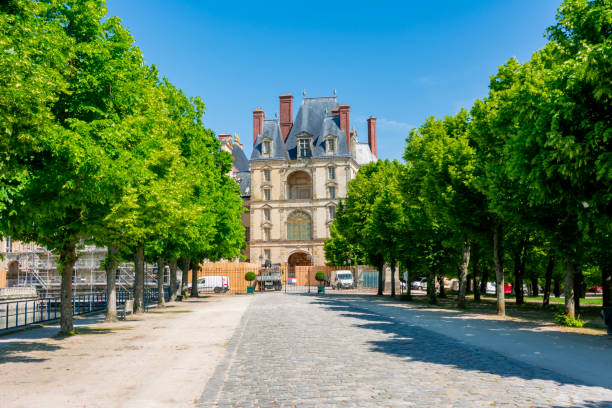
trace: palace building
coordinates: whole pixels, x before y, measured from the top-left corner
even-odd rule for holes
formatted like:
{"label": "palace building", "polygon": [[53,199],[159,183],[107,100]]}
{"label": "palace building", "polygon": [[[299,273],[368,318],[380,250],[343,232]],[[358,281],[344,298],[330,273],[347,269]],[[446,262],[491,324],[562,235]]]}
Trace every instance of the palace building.
{"label": "palace building", "polygon": [[223,149],[232,153],[234,160],[233,175],[241,186],[241,193],[249,212],[242,221],[247,229],[248,255],[251,262],[260,264],[268,260],[272,263],[288,264],[289,274],[297,265],[325,265],[325,257],[323,246],[325,239],[329,237],[329,228],[333,220],[338,200],[346,196],[348,182],[354,177],[360,166],[376,160],[376,120],[373,116],[367,119],[368,143],[358,143],[356,131],[350,128],[350,105],[339,104],[336,96],[311,98],[304,97],[294,120],[293,111],[293,95],[280,95],[280,118],[268,120],[261,109],[253,110],[253,150],[248,165],[240,141],[227,134],[219,135]]}

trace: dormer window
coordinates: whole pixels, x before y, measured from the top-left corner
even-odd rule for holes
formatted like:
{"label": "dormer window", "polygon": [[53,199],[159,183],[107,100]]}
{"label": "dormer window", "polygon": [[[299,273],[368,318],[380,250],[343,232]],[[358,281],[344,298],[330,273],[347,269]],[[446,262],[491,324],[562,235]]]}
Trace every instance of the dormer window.
{"label": "dormer window", "polygon": [[263,140],[262,145],[262,153],[265,157],[269,157],[271,153],[271,141],[266,139],[267,140]]}
{"label": "dormer window", "polygon": [[304,138],[298,140],[298,157],[301,158],[311,157],[311,152],[310,139]]}
{"label": "dormer window", "polygon": [[334,154],[336,151],[336,140],[334,136],[328,136],[326,140],[326,153],[332,155],[330,154]]}

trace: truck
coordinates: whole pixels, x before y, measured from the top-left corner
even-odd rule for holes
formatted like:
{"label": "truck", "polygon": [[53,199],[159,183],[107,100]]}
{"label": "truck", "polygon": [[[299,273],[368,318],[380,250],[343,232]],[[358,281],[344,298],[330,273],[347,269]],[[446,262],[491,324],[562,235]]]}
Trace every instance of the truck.
{"label": "truck", "polygon": [[354,288],[355,284],[353,276],[352,271],[348,270],[338,270],[333,272],[332,270],[330,280],[332,288],[340,289],[343,288]]}
{"label": "truck", "polygon": [[281,272],[281,264],[267,264],[260,269],[259,275],[256,280],[258,287],[260,291],[271,290],[279,291],[282,289]]}
{"label": "truck", "polygon": [[230,284],[228,276],[205,276],[197,279],[197,284],[198,292],[207,292],[212,291],[215,293],[224,293],[230,290]]}

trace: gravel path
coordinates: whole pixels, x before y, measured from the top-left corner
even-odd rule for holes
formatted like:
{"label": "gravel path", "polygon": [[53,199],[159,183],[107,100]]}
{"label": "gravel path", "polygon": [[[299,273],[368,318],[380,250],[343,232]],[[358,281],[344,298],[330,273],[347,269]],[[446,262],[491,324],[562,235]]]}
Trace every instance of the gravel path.
{"label": "gravel path", "polygon": [[[296,406],[305,407],[338,406],[371,407],[391,406],[448,407],[514,406],[537,407],[612,407],[612,389],[573,378],[497,351],[495,333],[487,326],[490,348],[462,340],[458,335],[448,336],[427,327],[432,322],[444,323],[440,316],[423,317],[422,310],[393,308],[374,297],[322,296],[264,294],[255,296],[230,342],[226,358],[218,365],[197,406]],[[512,322],[496,321],[484,325],[495,325],[503,333],[504,347],[511,340],[508,326]],[[454,325],[477,326],[478,322],[456,322],[447,326],[445,330],[452,330]],[[591,350],[593,359],[601,349]],[[611,366],[606,375],[612,375]]]}

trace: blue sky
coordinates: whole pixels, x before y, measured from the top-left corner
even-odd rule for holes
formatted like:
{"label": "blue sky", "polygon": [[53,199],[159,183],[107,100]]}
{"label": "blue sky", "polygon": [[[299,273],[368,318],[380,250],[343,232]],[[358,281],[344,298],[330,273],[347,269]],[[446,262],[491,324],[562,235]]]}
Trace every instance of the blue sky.
{"label": "blue sky", "polygon": [[209,2],[190,0],[107,0],[108,14],[118,16],[132,33],[148,64],[156,64],[160,73],[190,96],[201,96],[207,105],[205,125],[218,133],[238,133],[249,157],[252,143],[252,110],[261,106],[269,119],[278,111],[278,94],[293,93],[295,115],[305,89],[308,97],[331,96],[336,88],[339,102],[351,105],[351,126],[357,129],[360,141],[367,141],[366,117],[377,116],[379,158],[401,159],[406,138],[411,128],[417,127],[428,117],[454,114],[463,106],[469,108],[475,99],[485,96],[490,76],[511,56],[524,61],[547,41],[543,36],[546,27],[553,24],[559,0],[506,0],[362,2],[324,1]]}

